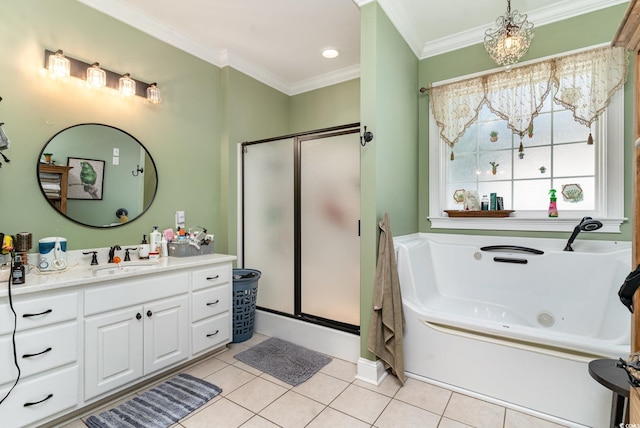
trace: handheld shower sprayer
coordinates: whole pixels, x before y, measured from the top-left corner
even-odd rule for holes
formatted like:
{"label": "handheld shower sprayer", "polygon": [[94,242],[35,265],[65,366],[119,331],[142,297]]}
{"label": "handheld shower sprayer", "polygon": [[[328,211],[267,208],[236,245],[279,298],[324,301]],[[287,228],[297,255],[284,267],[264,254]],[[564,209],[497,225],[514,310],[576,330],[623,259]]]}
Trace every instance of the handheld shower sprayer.
{"label": "handheld shower sprayer", "polygon": [[576,225],[563,251],[574,251],[571,245],[573,243],[580,231],[594,231],[600,229],[603,225],[600,221],[594,220],[590,217],[584,217],[577,226]]}

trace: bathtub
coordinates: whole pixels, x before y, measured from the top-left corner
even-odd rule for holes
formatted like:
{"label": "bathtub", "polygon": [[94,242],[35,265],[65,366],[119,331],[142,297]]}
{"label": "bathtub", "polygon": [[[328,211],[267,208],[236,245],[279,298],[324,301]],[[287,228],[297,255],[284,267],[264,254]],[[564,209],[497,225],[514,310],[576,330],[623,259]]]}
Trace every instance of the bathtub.
{"label": "bathtub", "polygon": [[596,358],[628,357],[629,349],[631,314],[618,299],[617,291],[631,269],[631,242],[576,240],[573,252],[563,252],[566,241],[555,239],[518,238],[437,234],[414,234],[394,238],[406,325],[404,340],[406,374],[445,384],[522,411],[570,426],[604,426],[608,424],[611,394],[588,375],[588,362]]}

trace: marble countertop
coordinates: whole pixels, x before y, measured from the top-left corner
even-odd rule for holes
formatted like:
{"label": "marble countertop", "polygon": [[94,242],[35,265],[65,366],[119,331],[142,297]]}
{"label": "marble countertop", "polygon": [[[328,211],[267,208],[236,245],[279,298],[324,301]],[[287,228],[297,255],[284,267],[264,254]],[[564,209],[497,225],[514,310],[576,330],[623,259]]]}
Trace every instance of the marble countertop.
{"label": "marble countertop", "polygon": [[[141,260],[134,258],[130,261],[121,263],[122,269],[112,263],[102,263],[96,266],[90,266],[90,258],[81,257],[82,251],[72,251],[67,254],[67,268],[61,271],[49,272],[40,272],[34,265],[26,275],[25,284],[12,285],[11,291],[13,296],[75,286],[101,283],[107,281],[117,280],[134,277],[142,277],[146,275],[208,265],[215,263],[227,262],[236,260],[236,256],[216,253],[206,255],[186,257],[161,257],[155,260]],[[9,294],[7,289],[9,268],[5,267],[4,272],[0,268],[0,278],[4,281],[0,282],[0,297],[5,297]]]}

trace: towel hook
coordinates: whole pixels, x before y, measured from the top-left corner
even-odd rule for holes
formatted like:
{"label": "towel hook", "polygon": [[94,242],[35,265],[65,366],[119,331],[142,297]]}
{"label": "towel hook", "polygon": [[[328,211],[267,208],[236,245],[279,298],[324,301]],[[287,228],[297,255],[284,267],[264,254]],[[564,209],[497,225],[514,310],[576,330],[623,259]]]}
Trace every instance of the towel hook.
{"label": "towel hook", "polygon": [[137,176],[141,173],[143,173],[143,168],[141,168],[138,164],[137,167],[136,171],[132,171],[132,174],[133,176]]}
{"label": "towel hook", "polygon": [[361,145],[364,147],[368,143],[372,141],[374,136],[373,136],[372,132],[368,131],[367,132],[367,127],[365,124],[364,129],[364,133],[360,138]]}

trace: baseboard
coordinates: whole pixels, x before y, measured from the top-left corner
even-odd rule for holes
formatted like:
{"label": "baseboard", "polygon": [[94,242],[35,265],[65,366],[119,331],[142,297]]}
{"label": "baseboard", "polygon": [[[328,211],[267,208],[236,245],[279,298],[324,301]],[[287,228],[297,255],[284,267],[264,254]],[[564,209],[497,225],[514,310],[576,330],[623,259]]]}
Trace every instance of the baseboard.
{"label": "baseboard", "polygon": [[359,358],[357,365],[357,372],[356,379],[375,385],[380,385],[385,378],[388,374],[384,368],[383,364],[381,360],[372,361],[364,358]]}
{"label": "baseboard", "polygon": [[258,333],[273,337],[276,337],[343,360],[356,363],[360,355],[360,336],[326,327],[256,309],[254,330]]}

